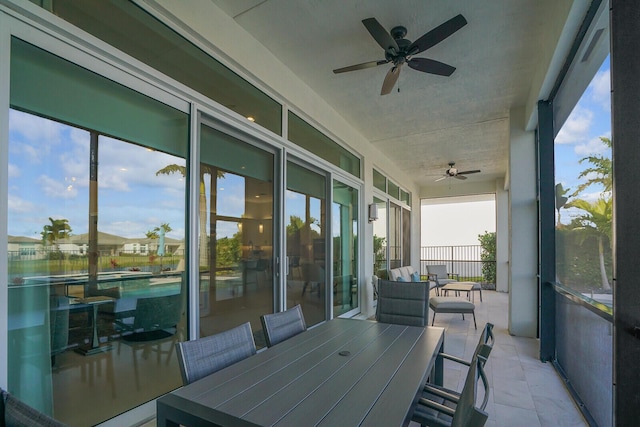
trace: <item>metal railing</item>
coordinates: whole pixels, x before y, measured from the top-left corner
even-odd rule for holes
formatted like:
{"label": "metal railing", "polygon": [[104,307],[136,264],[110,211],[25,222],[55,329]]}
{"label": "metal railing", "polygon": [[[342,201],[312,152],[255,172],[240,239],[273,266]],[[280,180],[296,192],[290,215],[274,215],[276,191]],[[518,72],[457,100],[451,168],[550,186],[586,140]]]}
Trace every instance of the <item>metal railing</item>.
{"label": "metal railing", "polygon": [[441,264],[446,265],[448,273],[459,275],[459,281],[474,281],[489,285],[495,285],[495,273],[496,263],[495,259],[482,259],[483,250],[481,245],[458,245],[454,246],[421,246],[420,261],[421,274],[426,274],[427,270],[427,265],[436,265]]}
{"label": "metal railing", "polygon": [[[87,273],[89,266],[89,260],[86,252],[75,250],[60,250],[56,251],[39,249],[31,251],[8,251],[8,275],[10,281],[19,280],[23,277],[54,274]],[[106,250],[98,252],[97,263],[99,272],[118,271],[128,271],[157,272],[175,269],[183,256],[182,250],[159,257],[155,252],[144,253],[120,250],[116,251]]]}

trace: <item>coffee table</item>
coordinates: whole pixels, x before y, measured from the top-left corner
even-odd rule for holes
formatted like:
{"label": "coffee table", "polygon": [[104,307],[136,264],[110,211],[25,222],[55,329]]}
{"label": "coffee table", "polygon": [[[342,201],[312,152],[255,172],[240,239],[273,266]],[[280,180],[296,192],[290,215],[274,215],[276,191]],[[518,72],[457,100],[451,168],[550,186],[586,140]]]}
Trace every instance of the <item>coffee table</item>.
{"label": "coffee table", "polygon": [[448,295],[448,291],[454,291],[457,297],[460,292],[467,292],[467,298],[470,302],[471,298],[471,292],[475,286],[475,282],[454,282],[445,285],[441,288],[445,293],[445,295]]}

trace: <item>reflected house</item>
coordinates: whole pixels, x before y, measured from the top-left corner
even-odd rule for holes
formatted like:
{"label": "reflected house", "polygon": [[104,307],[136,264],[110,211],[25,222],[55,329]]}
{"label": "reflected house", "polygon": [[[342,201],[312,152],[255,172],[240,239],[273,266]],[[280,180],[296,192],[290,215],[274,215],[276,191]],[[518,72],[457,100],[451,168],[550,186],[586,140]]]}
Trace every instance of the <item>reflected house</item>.
{"label": "reflected house", "polygon": [[42,240],[21,236],[8,236],[8,255],[10,259],[31,260],[44,259],[46,255],[44,254]]}
{"label": "reflected house", "polygon": [[[145,237],[139,238],[127,238],[103,232],[98,232],[97,247],[98,252],[102,256],[139,255],[149,255],[157,253],[159,241],[158,239],[150,239]],[[86,255],[89,247],[89,233],[73,235],[66,239],[58,240],[57,245],[61,252],[69,254]],[[180,240],[165,237],[164,241],[166,254],[174,254],[178,255],[184,252],[184,242]]]}

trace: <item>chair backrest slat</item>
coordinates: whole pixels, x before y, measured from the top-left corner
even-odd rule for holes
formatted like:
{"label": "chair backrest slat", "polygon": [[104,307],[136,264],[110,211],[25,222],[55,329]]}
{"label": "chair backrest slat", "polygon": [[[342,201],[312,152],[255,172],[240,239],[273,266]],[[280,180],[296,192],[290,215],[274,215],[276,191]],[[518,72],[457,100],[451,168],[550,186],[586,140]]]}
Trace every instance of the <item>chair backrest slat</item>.
{"label": "chair backrest slat", "polygon": [[[484,409],[488,400],[489,388],[488,382],[485,374],[483,368],[485,361],[481,356],[476,356],[472,361],[471,365],[468,371],[464,386],[455,410],[455,413],[451,422],[451,427],[479,427],[484,426],[488,416]],[[482,380],[485,397],[483,403],[480,407],[476,407],[478,377]]]}
{"label": "chair backrest slat", "polygon": [[267,314],[260,317],[267,346],[270,347],[307,330],[306,324],[300,304],[280,313]]}
{"label": "chair backrest slat", "polygon": [[67,427],[65,424],[54,419],[23,402],[4,390],[0,389],[0,398],[1,402],[0,415],[1,416],[0,425],[5,426],[55,427]]}
{"label": "chair backrest slat", "polygon": [[398,282],[378,279],[378,299],[376,311],[376,320],[383,323],[398,324],[412,326],[426,326],[428,321],[429,285],[425,282]]}
{"label": "chair backrest slat", "polygon": [[177,343],[176,347],[183,380],[185,385],[218,371],[250,356],[256,354],[256,348],[250,324],[249,322],[226,331],[196,340]]}

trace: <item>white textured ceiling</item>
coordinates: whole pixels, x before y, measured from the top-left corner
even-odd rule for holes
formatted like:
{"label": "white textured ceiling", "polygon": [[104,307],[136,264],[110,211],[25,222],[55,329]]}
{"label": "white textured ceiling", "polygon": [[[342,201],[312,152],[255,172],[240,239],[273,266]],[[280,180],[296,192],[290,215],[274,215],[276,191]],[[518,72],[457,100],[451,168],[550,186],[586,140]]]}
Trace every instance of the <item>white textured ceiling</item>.
{"label": "white textured ceiling", "polygon": [[[508,161],[509,115],[513,108],[524,107],[532,90],[531,84],[540,64],[538,53],[542,44],[548,18],[544,12],[554,0],[502,0],[480,1],[456,0],[265,0],[212,0],[286,65],[392,161],[404,169],[421,186],[441,186],[473,183],[505,177]],[[417,56],[438,60],[458,68],[450,77],[431,75],[404,66],[395,90],[385,96],[380,95],[381,84],[391,64],[335,75],[333,69],[384,58],[384,53],[360,21],[373,16],[388,30],[401,24],[408,29],[406,38],[412,41],[461,12],[469,23],[447,39]],[[450,179],[434,182],[446,169],[449,161],[455,161],[458,170],[481,169],[481,173],[469,175],[467,182]]]}

